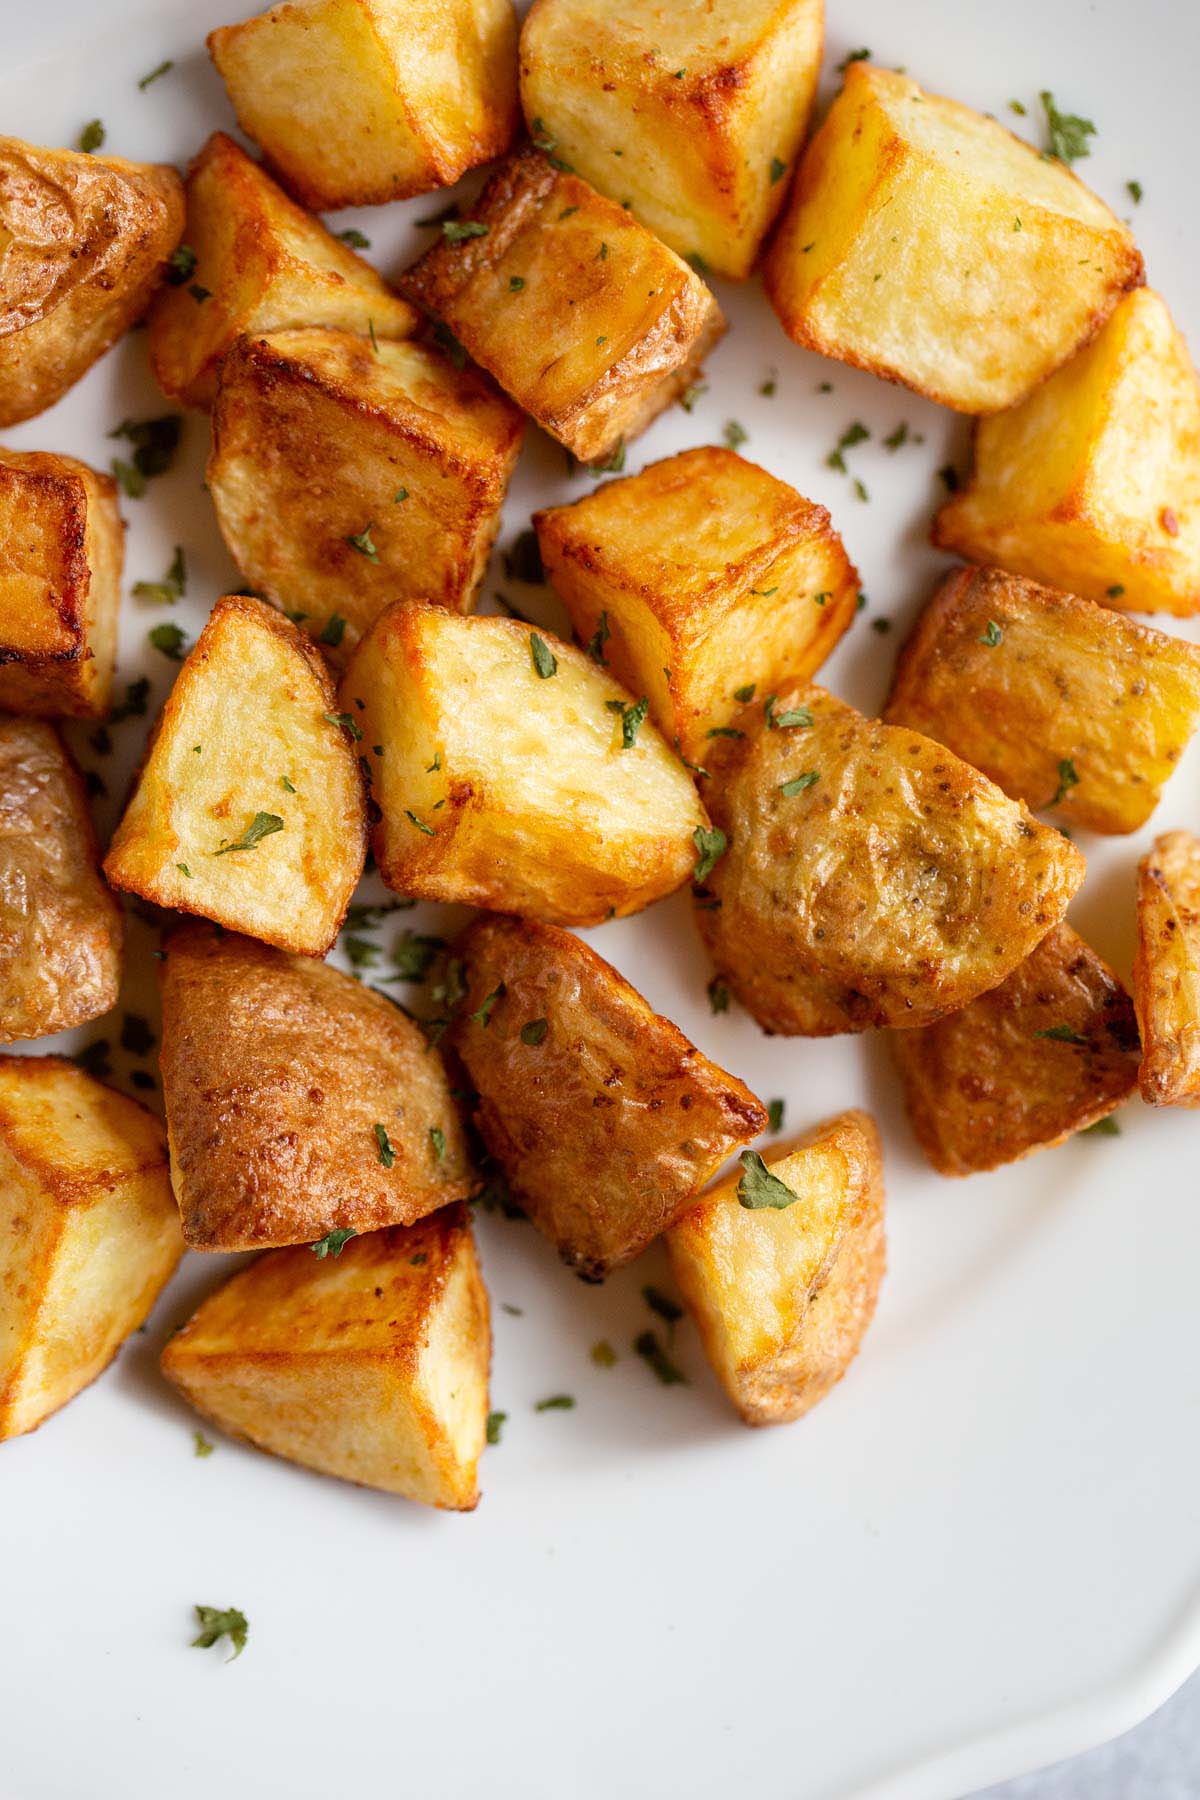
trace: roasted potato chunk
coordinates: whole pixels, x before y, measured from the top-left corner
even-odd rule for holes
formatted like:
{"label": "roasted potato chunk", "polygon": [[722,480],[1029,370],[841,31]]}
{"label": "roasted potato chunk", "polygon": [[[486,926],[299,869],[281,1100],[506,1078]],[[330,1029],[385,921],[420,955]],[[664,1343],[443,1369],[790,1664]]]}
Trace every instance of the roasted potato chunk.
{"label": "roasted potato chunk", "polygon": [[365,807],[349,722],[336,715],[333,685],[320,654],[296,627],[264,602],[233,595],[219,600],[177,679],[155,727],[134,789],[103,865],[110,884],[163,906],[196,914],[299,954],[324,955],[335,938],[365,860]]}
{"label": "roasted potato chunk", "polygon": [[1139,1085],[1143,1099],[1153,1105],[1200,1106],[1200,840],[1185,831],[1173,831],[1158,838],[1138,869],[1137,912],[1137,949],[1133,972],[1133,992],[1142,1045]]}
{"label": "roasted potato chunk", "polygon": [[792,160],[802,143],[819,76],[824,30],[824,0],[617,0],[536,0],[523,25],[520,44],[522,101],[534,135],[601,192],[628,205],[641,222],[681,255],[696,257],[715,272],[739,279],[749,275],[760,245],[785,196]]}
{"label": "roasted potato chunk", "polygon": [[456,1011],[450,1039],[479,1095],[477,1126],[521,1204],[567,1265],[590,1281],[631,1260],[675,1220],[726,1156],[767,1127],[767,1111],[742,1082],[713,1064],[600,957],[573,935],[552,926],[503,917],[477,921],[457,944],[465,993]]}
{"label": "roasted potato chunk", "polygon": [[1017,408],[976,425],[971,482],[942,508],[934,522],[933,541],[976,562],[991,563],[1111,606],[1136,611],[1191,615],[1200,610],[1200,385],[1184,341],[1158,294],[1142,288],[1124,298],[1096,340]]}
{"label": "roasted potato chunk", "polygon": [[944,1176],[960,1176],[995,1168],[1061,1142],[1107,1116],[1135,1090],[1138,1067],[1138,1032],[1131,999],[1106,963],[1065,924],[1058,925],[1002,983],[957,1012],[923,1029],[896,1033],[890,1043],[915,1134],[933,1167]]}
{"label": "roasted potato chunk", "polygon": [[921,618],[900,659],[885,719],[936,739],[1033,809],[1054,806],[1075,823],[1101,833],[1129,833],[1146,824],[1200,717],[1200,649],[1084,600],[991,569],[958,571],[947,577]]}
{"label": "roasted potato chunk", "polygon": [[210,32],[206,42],[245,132],[259,144],[286,187],[306,206],[318,211],[393,201],[452,184],[469,169],[501,155],[511,143],[519,119],[516,72],[517,23],[511,0],[303,0],[274,6],[260,16]]}
{"label": "roasted potato chunk", "polygon": [[210,138],[188,169],[185,237],[189,266],[184,279],[161,290],[149,319],[149,355],[155,376],[166,395],[205,409],[213,404],[220,362],[239,335],[314,324],[374,336],[377,341],[407,337],[418,322],[413,309],[387,286],[374,269],[286,196],[266,172],[220,131]]}
{"label": "roasted potato chunk", "polygon": [[524,428],[521,414],[478,372],[413,343],[370,342],[355,334],[310,328],[242,338],[222,364],[207,477],[222,533],[244,577],[293,616],[299,613],[337,661],[348,654],[384,607],[397,599],[423,599],[468,611],[483,577]]}
{"label": "roasted potato chunk", "polygon": [[60,149],[39,148],[12,137],[0,136],[0,427],[35,416],[58,400],[141,316],[180,237],[184,213],[181,181],[173,168]]}
{"label": "roasted potato chunk", "polygon": [[517,913],[558,923],[587,925],[636,911],[684,884],[695,860],[694,834],[708,822],[686,772],[635,701],[579,650],[506,618],[458,615],[437,607],[399,604],[382,615],[357,651],[342,682],[342,706],[361,728],[372,797],[382,811],[373,831],[373,850],[384,881],[402,893]]}
{"label": "roasted potato chunk", "polygon": [[470,354],[524,410],[583,462],[619,461],[622,444],[636,436],[686,389],[726,326],[713,296],[688,266],[625,211],[572,174],[556,169],[542,153],[527,149],[504,162],[449,237],[431,248],[400,280],[401,291],[439,317]]}
{"label": "roasted potato chunk", "polygon": [[1059,161],[1045,157],[997,123],[956,102],[927,94],[903,75],[856,61],[847,71],[844,88],[805,152],[784,218],[765,262],[765,286],[786,333],[797,343],[904,385],[958,411],[984,415],[1021,402],[1102,325],[1123,293],[1143,281],[1142,261],[1130,230]]}
{"label": "roasted potato chunk", "polygon": [[705,764],[717,758],[749,706],[759,707],[780,687],[809,679],[836,645],[855,615],[859,581],[825,509],[730,450],[707,446],[650,465],[635,476],[606,484],[576,503],[538,512],[533,517],[547,574],[566,606],[576,633],[632,692],[648,694],[654,722],[691,762]]}
{"label": "roasted potato chunk", "polygon": [[714,1370],[747,1425],[788,1423],[811,1410],[845,1374],[871,1321],[886,1263],[883,1175],[879,1134],[869,1114],[851,1110],[774,1149],[764,1168],[776,1186],[751,1169],[714,1187],[667,1232],[671,1266]]}
{"label": "roasted potato chunk", "polygon": [[1060,919],[1085,873],[1084,859],[1073,845],[948,751],[913,732],[866,718],[817,687],[780,694],[774,717],[790,721],[738,745],[729,767],[706,785],[706,800],[729,849],[707,870],[713,850],[698,864],[697,925],[717,967],[747,1009],[768,1032],[816,1036],[881,1027],[912,1028],[929,1023],[1000,983]]}
{"label": "roasted potato chunk", "polygon": [[210,1296],[163,1350],[162,1371],[198,1410],[231,1434],[309,1469],[439,1507],[471,1511],[478,1501],[477,1465],[486,1435],[490,1334],[488,1302],[465,1209],[455,1205],[408,1228],[394,1227],[355,1238],[319,1257],[306,1247],[268,1251]]}
{"label": "roasted potato chunk", "polygon": [[0,709],[49,716],[101,716],[108,712],[114,666],[123,556],[123,532],[113,479],[72,458],[55,453],[0,451]]}
{"label": "roasted potato chunk", "polygon": [[0,1056],[0,1440],[31,1431],[101,1374],[125,1338],[143,1323],[183,1251],[177,1213],[168,1178],[165,1140],[157,1120],[139,1104],[92,1079],[64,1057]]}

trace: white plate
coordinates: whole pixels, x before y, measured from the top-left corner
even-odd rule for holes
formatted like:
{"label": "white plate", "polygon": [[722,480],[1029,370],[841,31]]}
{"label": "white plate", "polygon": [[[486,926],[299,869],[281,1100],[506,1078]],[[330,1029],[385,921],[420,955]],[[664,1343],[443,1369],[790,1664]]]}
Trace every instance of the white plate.
{"label": "white plate", "polygon": [[[156,1375],[160,1343],[226,1264],[196,1255],[107,1375],[33,1436],[3,1446],[0,1686],[8,1712],[0,1774],[5,1800],[207,1800],[217,1790],[312,1800],[352,1791],[444,1800],[754,1795],[756,1800],[953,1796],[1112,1735],[1158,1704],[1200,1658],[1195,1490],[1200,1468],[1196,1118],[1126,1107],[1118,1140],[1086,1138],[986,1178],[940,1181],[914,1153],[880,1040],[768,1041],[743,1014],[711,1017],[686,899],[591,937],[703,1049],[804,1123],[853,1103],[874,1109],[886,1135],[892,1266],[864,1353],[842,1386],[802,1425],[752,1434],[726,1408],[685,1325],[675,1340],[692,1385],[662,1389],[628,1347],[647,1318],[638,1290],[665,1272],[659,1251],[596,1291],[571,1280],[528,1226],[484,1218],[482,1248],[497,1315],[492,1404],[510,1414],[502,1445],[486,1454],[479,1512],[447,1517],[307,1474],[221,1439],[209,1460],[193,1458],[192,1417]],[[1145,184],[1136,222],[1152,278],[1200,343],[1193,158],[1183,153],[1200,55],[1200,11],[1165,1],[1013,0],[999,8],[943,0],[858,0],[832,17],[828,68],[854,46],[1036,134],[1041,87],[1098,123],[1095,151],[1081,173],[1124,212],[1128,178]],[[830,507],[864,576],[871,607],[826,672],[835,689],[870,710],[883,700],[895,647],[942,565],[924,542],[942,464],[965,455],[966,422],[790,346],[753,284],[720,291],[734,328],[709,365],[710,391],[690,416],[677,408],[635,444],[630,467],[745,424],[749,454]],[[112,152],[183,161],[230,112],[201,40],[236,9],[218,0],[108,0],[6,8],[0,111],[5,131],[65,144],[99,114]],[[236,582],[200,486],[208,429],[192,414],[179,467],[129,503],[128,580],[159,577],[182,542],[192,578],[178,617],[193,636],[215,596]],[[107,467],[113,424],[165,411],[134,332],[55,409],[6,436],[12,446],[70,451]],[[1091,871],[1072,918],[1126,974],[1132,950],[1132,875],[1142,840],[1083,841]],[[507,536],[541,503],[578,493],[555,446],[533,434],[512,491]],[[385,273],[411,256],[430,200],[353,215]],[[252,1629],[238,1663],[190,1648],[193,1602],[242,1607]],[[149,671],[159,700],[174,671],[144,640],[156,612],[126,601],[121,678]],[[1195,753],[1174,778],[1154,826],[1200,826]],[[871,499],[863,505],[824,457],[855,417],[874,432],[852,457]],[[149,933],[137,925],[125,1005],[153,1008]],[[879,440],[903,419],[925,439],[889,455]],[[587,1350],[604,1335],[623,1353],[611,1371],[593,1368]],[[536,1398],[567,1389],[577,1410],[535,1415]],[[111,772],[99,823],[109,828],[123,780]],[[136,79],[168,56],[176,67],[142,93]],[[127,765],[144,732],[137,721],[121,737]]]}

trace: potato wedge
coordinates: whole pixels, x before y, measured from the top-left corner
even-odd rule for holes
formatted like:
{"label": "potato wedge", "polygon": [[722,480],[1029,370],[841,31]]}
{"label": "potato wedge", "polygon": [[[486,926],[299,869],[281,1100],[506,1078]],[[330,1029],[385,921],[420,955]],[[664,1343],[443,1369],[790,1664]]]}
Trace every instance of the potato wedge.
{"label": "potato wedge", "polygon": [[181,235],[184,214],[182,184],[174,168],[79,152],[36,147],[13,137],[0,136],[0,427],[30,418],[55,403],[141,317]]}
{"label": "potato wedge", "polygon": [[141,1325],[178,1263],[182,1250],[177,1211],[168,1179],[165,1139],[158,1121],[138,1103],[92,1079],[64,1057],[0,1056],[0,1441],[32,1430],[101,1374],[125,1338]]}
{"label": "potato wedge", "polygon": [[865,718],[823,690],[808,687],[780,694],[774,717],[790,721],[774,731],[763,725],[706,788],[706,800],[729,845],[697,889],[697,923],[713,960],[742,1003],[768,1032],[815,1036],[887,1026],[909,1029],[929,1023],[1000,983],[1062,917],[1086,870],[1079,850],[953,754],[914,732]]}
{"label": "potato wedge", "polygon": [[55,453],[0,451],[0,709],[46,716],[103,716],[109,709],[115,655],[123,555],[123,532],[113,479],[72,458]]}
{"label": "potato wedge", "polygon": [[859,61],[849,67],[841,93],[805,152],[783,221],[764,264],[765,286],[785,331],[797,343],[904,385],[958,411],[983,415],[1018,404],[1100,328],[1124,292],[1142,283],[1143,262],[1128,228],[1060,162],[1040,154],[999,124],[956,102],[927,94],[904,75]]}
{"label": "potato wedge", "polygon": [[1139,865],[1137,897],[1137,949],[1133,971],[1133,992],[1142,1046],[1139,1082],[1142,1098],[1151,1105],[1200,1105],[1200,840],[1185,831],[1173,831],[1159,837]]}
{"label": "potato wedge", "polygon": [[[716,301],[693,271],[628,213],[573,174],[557,170],[541,152],[528,149],[507,159],[447,238],[430,249],[398,282],[401,292],[436,315],[472,356],[524,410],[582,461],[620,465],[622,449],[685,390],[726,327]],[[463,235],[463,225],[479,227],[475,235]]]}
{"label": "potato wedge", "polygon": [[602,485],[582,500],[534,514],[543,563],[582,643],[595,642],[597,653],[630,691],[648,694],[654,721],[690,762],[707,766],[728,745],[749,707],[759,708],[778,688],[810,679],[846,631],[856,612],[859,578],[825,509],[724,447],[694,449],[650,465],[634,476]]}
{"label": "potato wedge", "polygon": [[845,1374],[872,1319],[886,1263],[883,1171],[878,1130],[868,1114],[850,1110],[773,1150],[765,1169],[794,1196],[774,1192],[765,1204],[752,1172],[730,1178],[707,1192],[666,1234],[671,1266],[714,1371],[747,1425],[788,1423],[809,1411]]}
{"label": "potato wedge", "polygon": [[331,678],[319,653],[298,629],[266,603],[240,596],[221,598],[182,668],[151,736],[141,771],[103,865],[111,885],[301,954],[322,955],[331,947],[365,862],[365,808],[350,722],[339,720]]}
{"label": "potato wedge", "polygon": [[187,213],[184,235],[190,265],[181,281],[162,289],[150,314],[148,347],[153,371],[165,394],[206,409],[214,399],[220,362],[239,335],[314,324],[374,336],[379,341],[408,337],[418,323],[414,310],[385,284],[373,268],[288,198],[264,170],[222,132],[211,136],[189,168],[186,185]]}
{"label": "potato wedge", "polygon": [[1190,616],[1200,610],[1200,383],[1182,336],[1158,293],[1142,288],[1123,298],[1098,338],[1018,407],[976,425],[972,479],[937,513],[933,542],[977,562],[992,563],[1116,608]]}
{"label": "potato wedge", "polygon": [[455,946],[466,991],[455,1013],[450,1038],[478,1092],[478,1129],[525,1210],[565,1263],[587,1280],[598,1280],[635,1257],[689,1205],[699,1188],[728,1155],[767,1127],[767,1111],[743,1083],[713,1064],[597,954],[567,931],[526,920],[502,918],[476,921]]}
{"label": "potato wedge", "polygon": [[471,1511],[478,1502],[477,1469],[486,1434],[490,1333],[488,1302],[465,1209],[455,1205],[412,1226],[368,1233],[319,1258],[308,1246],[266,1252],[207,1299],[163,1350],[162,1371],[199,1411],[232,1434],[309,1469],[443,1508]]}
{"label": "potato wedge", "polygon": [[402,893],[517,913],[562,924],[593,924],[638,910],[684,884],[695,860],[694,833],[708,822],[686,772],[636,702],[582,652],[516,621],[401,603],[382,615],[356,652],[341,685],[341,706],[360,726],[373,797],[381,811],[371,839],[383,880]]}
{"label": "potato wedge", "polygon": [[1069,820],[1101,833],[1131,833],[1147,823],[1200,718],[1200,649],[1089,602],[995,569],[958,571],[947,577],[922,615],[901,656],[884,718],[941,742],[1030,808],[1055,807]]}
{"label": "potato wedge", "polygon": [[957,1012],[923,1029],[896,1033],[890,1043],[914,1131],[932,1166],[943,1175],[960,1176],[995,1168],[1056,1144],[1106,1117],[1136,1089],[1138,1068],[1138,1034],[1132,1001],[1109,966],[1069,927],[1060,923],[1002,983]]}
{"label": "potato wedge", "polygon": [[523,417],[475,368],[456,370],[448,359],[419,344],[368,340],[352,333],[308,328],[242,338],[222,363],[207,478],[221,531],[246,581],[293,615],[299,613],[334,659],[342,662],[384,607],[397,599],[425,599],[464,611],[472,606],[500,520],[500,511],[523,434]]}
{"label": "potato wedge", "polygon": [[824,34],[824,0],[631,0],[536,0],[523,25],[520,44],[522,101],[534,137],[607,196],[630,207],[635,216],[678,254],[696,257],[717,273],[740,279],[748,276],[764,237],[783,201],[792,162],[803,140],[819,76]]}

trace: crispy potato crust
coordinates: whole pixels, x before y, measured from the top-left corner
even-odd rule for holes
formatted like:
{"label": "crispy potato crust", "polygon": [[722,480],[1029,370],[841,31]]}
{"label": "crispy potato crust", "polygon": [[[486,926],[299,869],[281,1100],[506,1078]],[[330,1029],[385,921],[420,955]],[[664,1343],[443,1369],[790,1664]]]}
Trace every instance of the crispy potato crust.
{"label": "crispy potato crust", "polygon": [[1185,831],[1173,831],[1158,838],[1138,868],[1137,911],[1137,949],[1133,972],[1133,995],[1143,1044],[1139,1083],[1143,1099],[1153,1105],[1200,1106],[1200,840]]}

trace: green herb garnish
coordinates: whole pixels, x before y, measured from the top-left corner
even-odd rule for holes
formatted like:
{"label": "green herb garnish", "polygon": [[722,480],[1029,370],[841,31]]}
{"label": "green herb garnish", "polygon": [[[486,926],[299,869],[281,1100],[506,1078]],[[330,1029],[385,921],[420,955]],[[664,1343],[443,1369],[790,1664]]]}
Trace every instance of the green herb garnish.
{"label": "green herb garnish", "polygon": [[1078,1047],[1089,1047],[1087,1038],[1079,1034],[1069,1027],[1064,1025],[1058,1025],[1035,1032],[1035,1037],[1068,1044]]}
{"label": "green herb garnish", "polygon": [[486,1427],[486,1441],[488,1445],[497,1446],[501,1441],[502,1429],[508,1417],[507,1413],[502,1411],[494,1411],[487,1414]]}
{"label": "green herb garnish", "polygon": [[574,1397],[566,1393],[552,1395],[537,1402],[534,1410],[539,1413],[555,1410],[572,1410],[576,1404]]}
{"label": "green herb garnish", "polygon": [[800,1197],[769,1171],[759,1153],[747,1150],[742,1152],[739,1159],[744,1172],[738,1181],[737,1194],[740,1205],[749,1210],[771,1209],[783,1210],[795,1203]]}
{"label": "green herb garnish", "polygon": [[781,784],[778,790],[783,797],[788,798],[794,797],[814,785],[818,779],[818,771],[808,771]]}
{"label": "green herb garnish", "polygon": [[548,1033],[549,1023],[545,1017],[526,1022],[521,1028],[519,1034],[521,1043],[530,1047],[540,1046],[544,1041]]}
{"label": "green herb garnish", "polygon": [[469,1016],[472,1021],[480,1023],[483,1029],[489,1029],[491,1016],[497,1001],[506,994],[506,985],[502,980],[498,985],[483,1001],[478,1009]]}
{"label": "green herb garnish", "polygon": [[136,598],[157,604],[173,604],[184,595],[186,588],[186,565],[182,546],[176,546],[172,561],[164,578],[157,582],[139,581],[133,585],[132,592]]}
{"label": "green herb garnish", "polygon": [[652,1330],[643,1331],[634,1341],[633,1349],[647,1364],[663,1385],[687,1385],[687,1379],[669,1357]]}
{"label": "green herb garnish", "polygon": [[78,142],[79,151],[90,154],[102,146],[106,137],[105,127],[99,119],[94,119],[86,124],[82,130]]}
{"label": "green herb garnish", "polygon": [[727,837],[721,829],[697,827],[693,834],[693,842],[698,853],[698,859],[693,871],[693,881],[697,884],[703,883],[727,849]]}
{"label": "green herb garnish", "polygon": [[785,1113],[785,1099],[776,1097],[767,1102],[768,1128],[772,1133],[777,1133],[781,1130]]}
{"label": "green herb garnish", "polygon": [[319,642],[334,647],[338,646],[342,643],[347,620],[335,611],[327,621],[318,638]]}
{"label": "green herb garnish", "polygon": [[371,536],[374,522],[370,521],[359,533],[347,535],[344,540],[349,546],[374,563],[378,563],[380,559],[378,553]]}
{"label": "green herb garnish", "polygon": [[1073,760],[1069,758],[1061,759],[1058,766],[1059,785],[1050,803],[1051,806],[1057,805],[1064,799],[1071,788],[1079,784],[1079,778]]}
{"label": "green herb garnish", "polygon": [[479,238],[488,234],[490,227],[481,221],[461,220],[447,218],[440,223],[444,240],[456,244],[470,239]]}
{"label": "green herb garnish", "polygon": [[234,1653],[226,1660],[236,1660],[245,1648],[248,1634],[248,1622],[243,1612],[235,1608],[221,1609],[196,1604],[194,1611],[200,1628],[199,1634],[192,1640],[192,1647],[211,1647],[224,1637],[228,1637]]}
{"label": "green herb garnish", "polygon": [[1056,106],[1052,92],[1044,89],[1039,95],[1046,115],[1048,136],[1047,153],[1068,165],[1091,154],[1088,139],[1096,134],[1096,127],[1091,121],[1076,115],[1061,112]]}
{"label": "green herb garnish", "polygon": [[153,627],[147,634],[149,643],[170,660],[180,662],[184,659],[186,642],[185,632],[174,622],[164,622]]}
{"label": "green herb garnish", "polygon": [[1002,642],[1003,636],[1002,629],[996,621],[989,619],[984,632],[978,641],[989,647],[996,647]]}
{"label": "green herb garnish", "polygon": [[385,1169],[390,1169],[395,1161],[395,1155],[386,1126],[381,1123],[375,1123],[373,1127],[374,1136],[376,1141],[379,1161]]}
{"label": "green herb garnish", "polygon": [[536,632],[531,632],[529,641],[532,664],[538,677],[544,680],[556,675],[558,666],[557,660],[541,636]]}
{"label": "green herb garnish", "polygon": [[310,1246],[313,1253],[318,1259],[324,1259],[329,1256],[339,1257],[346,1243],[358,1234],[353,1228],[334,1228]]}

